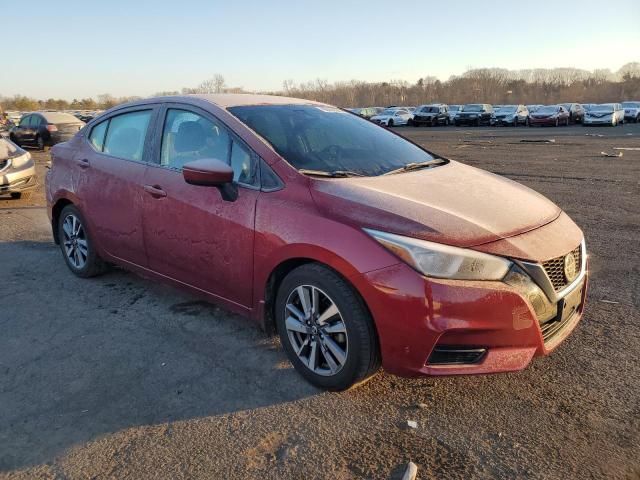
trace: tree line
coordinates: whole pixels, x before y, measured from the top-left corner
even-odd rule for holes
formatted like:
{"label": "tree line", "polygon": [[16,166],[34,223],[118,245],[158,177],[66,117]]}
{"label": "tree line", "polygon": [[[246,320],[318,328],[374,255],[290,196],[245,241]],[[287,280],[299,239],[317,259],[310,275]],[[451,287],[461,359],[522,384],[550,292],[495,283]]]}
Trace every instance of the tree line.
{"label": "tree line", "polygon": [[[281,90],[264,92],[319,101],[343,107],[385,106],[390,105],[414,105],[437,102],[452,104],[478,103],[505,104],[513,103],[536,104],[553,104],[563,102],[598,103],[615,102],[627,99],[640,100],[640,62],[633,62],[625,65],[617,71],[601,70],[590,71],[571,68],[513,70],[493,68],[470,69],[458,76],[452,76],[445,82],[431,76],[420,77],[414,84],[400,79],[383,82],[370,82],[355,80],[330,83],[322,79],[297,84],[291,80],[284,81]],[[19,95],[7,98],[0,96],[0,106],[5,110],[31,111],[36,110],[95,110],[104,109],[142,97],[115,97],[109,94],[101,94],[94,98],[75,99],[71,101],[50,98],[43,101]],[[201,93],[247,93],[242,87],[228,87],[222,75],[217,74],[194,87],[185,87],[180,90],[156,92],[153,96]]]}

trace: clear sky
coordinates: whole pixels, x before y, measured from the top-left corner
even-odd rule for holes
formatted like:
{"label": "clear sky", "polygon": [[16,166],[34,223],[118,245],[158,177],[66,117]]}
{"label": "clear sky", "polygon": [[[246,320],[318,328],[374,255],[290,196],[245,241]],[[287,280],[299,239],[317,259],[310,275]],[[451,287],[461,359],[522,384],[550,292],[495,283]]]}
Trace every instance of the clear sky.
{"label": "clear sky", "polygon": [[218,72],[224,76],[228,85],[253,90],[280,89],[285,78],[299,82],[321,78],[330,81],[355,79],[371,81],[402,79],[411,82],[428,75],[445,79],[470,67],[537,68],[567,67],[619,69],[625,62],[640,61],[640,0],[429,1],[425,0],[312,1],[196,0],[102,0],[30,0],[25,2],[3,0],[0,11],[4,58],[0,70],[0,96],[22,94],[39,98],[59,97],[69,99],[108,93],[118,96],[147,94],[194,85]]}

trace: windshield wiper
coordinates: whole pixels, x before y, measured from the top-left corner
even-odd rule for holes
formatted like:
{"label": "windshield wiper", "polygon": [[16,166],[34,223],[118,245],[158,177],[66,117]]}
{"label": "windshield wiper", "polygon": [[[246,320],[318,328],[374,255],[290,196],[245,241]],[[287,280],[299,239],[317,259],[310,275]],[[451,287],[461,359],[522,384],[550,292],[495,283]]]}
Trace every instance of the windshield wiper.
{"label": "windshield wiper", "polygon": [[335,178],[343,178],[357,176],[361,177],[365,175],[357,172],[345,170],[341,170],[327,171],[307,169],[299,169],[298,171],[303,174],[309,175],[320,176]]}
{"label": "windshield wiper", "polygon": [[420,169],[428,167],[437,164],[441,163],[443,161],[440,159],[433,159],[428,161],[420,162],[415,162],[409,163],[400,168],[389,171],[382,175],[387,175],[406,172]]}

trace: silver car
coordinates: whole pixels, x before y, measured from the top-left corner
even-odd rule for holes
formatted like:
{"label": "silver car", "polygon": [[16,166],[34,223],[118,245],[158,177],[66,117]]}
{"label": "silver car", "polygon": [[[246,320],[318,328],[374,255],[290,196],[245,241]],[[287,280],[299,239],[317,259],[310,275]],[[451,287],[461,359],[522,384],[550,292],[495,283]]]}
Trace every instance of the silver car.
{"label": "silver car", "polygon": [[37,186],[35,164],[30,154],[16,145],[8,139],[4,138],[0,138],[0,195],[10,194],[13,199],[26,198],[30,195],[30,191]]}
{"label": "silver car", "polygon": [[604,125],[615,126],[624,124],[625,117],[624,119],[625,112],[620,103],[608,103],[606,104],[599,104],[591,106],[585,113],[583,124],[584,126],[593,125]]}

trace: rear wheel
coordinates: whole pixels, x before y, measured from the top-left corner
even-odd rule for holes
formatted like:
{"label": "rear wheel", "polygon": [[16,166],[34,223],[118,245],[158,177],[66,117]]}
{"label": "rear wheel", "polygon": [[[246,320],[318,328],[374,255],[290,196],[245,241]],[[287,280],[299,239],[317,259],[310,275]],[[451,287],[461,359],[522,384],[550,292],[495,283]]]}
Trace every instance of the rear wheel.
{"label": "rear wheel", "polygon": [[95,249],[94,244],[87,230],[85,219],[78,209],[73,205],[68,205],[62,211],[58,220],[58,237],[61,250],[65,261],[70,270],[75,274],[80,277],[86,278],[98,275],[106,271],[107,267],[105,263],[98,255]]}
{"label": "rear wheel", "polygon": [[371,317],[357,294],[340,276],[328,268],[318,264],[308,264],[297,268],[287,275],[278,290],[275,308],[277,329],[286,354],[297,371],[312,384],[330,390],[345,390],[368,379],[379,369],[380,361],[377,338]]}

